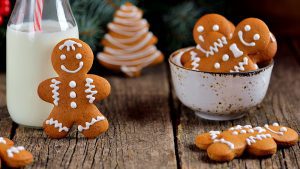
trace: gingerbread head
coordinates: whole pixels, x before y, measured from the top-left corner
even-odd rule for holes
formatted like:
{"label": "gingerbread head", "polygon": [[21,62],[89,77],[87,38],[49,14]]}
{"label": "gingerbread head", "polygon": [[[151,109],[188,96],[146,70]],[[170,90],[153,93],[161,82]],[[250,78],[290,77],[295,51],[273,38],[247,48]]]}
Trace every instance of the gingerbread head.
{"label": "gingerbread head", "polygon": [[70,75],[85,74],[89,71],[92,66],[94,57],[91,48],[85,43],[80,42],[78,39],[74,39],[73,38],[66,40],[59,43],[55,46],[52,54],[51,59],[53,66],[58,75]]}
{"label": "gingerbread head", "polygon": [[101,113],[94,104],[94,102],[106,98],[110,92],[110,84],[104,78],[91,74],[87,74],[92,65],[94,57],[92,51],[88,45],[79,39],[70,38],[61,41],[54,47],[52,55],[52,61],[53,67],[59,76],[48,79],[44,81],[39,85],[38,92],[40,98],[47,102],[52,103],[54,107],[48,118],[44,123],[44,130],[49,137],[54,138],[61,138],[67,135],[73,125],[77,125],[78,131],[82,132],[82,134],[88,138],[93,138],[104,132],[108,129],[108,121]]}

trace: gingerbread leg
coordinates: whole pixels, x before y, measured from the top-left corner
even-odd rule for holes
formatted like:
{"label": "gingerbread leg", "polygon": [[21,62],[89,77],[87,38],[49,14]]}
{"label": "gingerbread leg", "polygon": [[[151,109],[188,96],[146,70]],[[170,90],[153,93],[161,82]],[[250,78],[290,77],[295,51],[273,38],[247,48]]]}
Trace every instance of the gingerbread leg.
{"label": "gingerbread leg", "polygon": [[82,134],[86,137],[89,138],[94,138],[108,130],[109,125],[108,121],[100,112],[95,105],[90,105],[86,110],[86,112],[83,112],[78,119],[79,120],[75,123],[78,125],[78,131],[83,133]]}
{"label": "gingerbread leg", "polygon": [[73,124],[73,121],[68,118],[69,117],[71,112],[63,112],[66,111],[60,108],[56,107],[55,107],[48,118],[44,123],[43,127],[46,134],[51,138],[61,138],[66,137],[66,136],[68,133]]}

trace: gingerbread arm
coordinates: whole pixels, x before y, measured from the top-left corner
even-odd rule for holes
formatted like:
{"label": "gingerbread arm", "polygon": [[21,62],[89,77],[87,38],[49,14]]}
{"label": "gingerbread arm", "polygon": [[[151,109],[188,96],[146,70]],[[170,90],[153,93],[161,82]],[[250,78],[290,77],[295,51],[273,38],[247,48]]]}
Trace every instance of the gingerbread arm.
{"label": "gingerbread arm", "polygon": [[58,95],[59,86],[58,86],[61,82],[57,80],[59,78],[50,78],[52,79],[48,79],[40,83],[38,87],[38,94],[41,99],[47,102],[55,104],[58,102],[58,98],[57,100],[59,93]]}
{"label": "gingerbread arm", "polygon": [[87,98],[92,102],[95,100],[97,101],[101,100],[105,98],[110,94],[111,88],[111,87],[108,81],[105,79],[99,76],[91,74],[88,74],[86,80],[86,85],[87,89],[85,90],[87,94]]}

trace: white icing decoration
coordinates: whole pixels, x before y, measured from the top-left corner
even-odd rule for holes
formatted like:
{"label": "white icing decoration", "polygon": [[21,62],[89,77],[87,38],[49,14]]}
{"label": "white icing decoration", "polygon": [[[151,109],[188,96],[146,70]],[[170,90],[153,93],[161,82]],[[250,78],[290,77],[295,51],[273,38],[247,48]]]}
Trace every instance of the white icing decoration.
{"label": "white icing decoration", "polygon": [[108,24],[108,28],[112,31],[125,36],[135,36],[138,32],[135,31],[144,31],[145,28],[148,32],[149,28],[147,27],[147,23],[142,23],[144,24],[138,27],[137,26],[136,27],[137,23],[136,21],[134,24],[129,27],[132,27],[130,31],[130,28],[123,26],[125,27],[115,25],[115,24],[110,23]]}
{"label": "white icing decoration", "polygon": [[125,11],[136,11],[137,9],[135,6],[131,5],[130,6],[128,5],[123,5],[119,8]]}
{"label": "white icing decoration", "polygon": [[230,39],[234,36],[232,35],[234,34],[230,33],[229,38]]}
{"label": "white icing decoration", "polygon": [[247,65],[248,65],[248,58],[246,57],[244,57],[242,62],[240,62],[239,61],[238,66],[234,66],[234,70],[230,70],[230,72],[237,72],[244,71],[245,70],[244,66]]}
{"label": "white icing decoration", "polygon": [[85,97],[88,99],[89,99],[89,103],[93,103],[95,99],[94,95],[97,94],[97,91],[92,89],[96,88],[95,87],[95,85],[90,85],[93,83],[93,79],[89,78],[86,78],[86,82],[85,87],[87,87],[89,88],[85,90],[85,93],[89,94]]}
{"label": "white icing decoration", "polygon": [[13,158],[14,157],[14,153],[15,154],[21,153],[20,152],[25,150],[26,149],[22,146],[14,147],[14,146],[8,149],[7,150],[7,154],[9,158]]}
{"label": "white icing decoration", "polygon": [[224,54],[222,57],[223,62],[224,61],[228,61],[229,59],[229,55],[228,54]]}
{"label": "white icing decoration", "polygon": [[72,40],[66,40],[63,45],[59,46],[59,49],[62,50],[66,47],[68,52],[69,51],[70,51],[71,48],[74,52],[76,49],[75,45],[79,46],[77,47],[82,47],[82,44],[76,42]]}
{"label": "white icing decoration", "polygon": [[202,35],[198,35],[200,36],[198,37],[200,41],[204,42],[204,39]]}
{"label": "white icing decoration", "polygon": [[79,66],[78,68],[74,70],[70,70],[68,69],[63,65],[61,65],[61,69],[66,72],[69,73],[76,73],[82,69],[83,67],[83,63],[84,62],[80,61]]}
{"label": "white icing decoration", "polygon": [[85,127],[84,127],[80,125],[78,127],[78,131],[82,132],[84,130],[88,130],[90,127],[91,126],[97,122],[104,120],[105,120],[105,117],[103,116],[97,116],[95,120],[95,118],[91,118],[93,119],[89,122],[86,122],[85,125]]}
{"label": "white icing decoration", "polygon": [[56,107],[58,104],[59,98],[59,94],[58,89],[59,91],[59,86],[58,86],[61,82],[55,79],[53,79],[51,80],[52,84],[51,83],[50,87],[53,88],[52,93],[53,94],[52,97],[54,100],[53,99],[53,103]]}
{"label": "white icing decoration", "polygon": [[258,65],[256,64],[254,64],[255,69],[259,69]]}
{"label": "white icing decoration", "polygon": [[269,134],[258,134],[255,136],[251,136],[246,139],[247,144],[250,146],[252,144],[256,143],[256,140],[262,140],[267,138],[271,138],[271,135]]}
{"label": "white icing decoration", "polygon": [[240,133],[243,134],[247,133],[247,131],[245,130],[241,130]]}
{"label": "white icing decoration", "polygon": [[216,139],[212,142],[217,143],[217,142],[222,143],[228,145],[230,149],[234,149],[234,144],[233,143],[228,141],[223,138],[219,139]]}
{"label": "white icing decoration", "polygon": [[[124,60],[125,61],[129,60],[140,59],[144,57],[152,54],[156,52],[157,52],[157,48],[154,46],[150,46],[138,51],[134,53],[129,53],[125,51],[121,50],[114,49],[107,47],[104,48],[104,53],[102,53],[100,54],[106,57],[110,57],[112,59],[116,59],[122,61]],[[109,54],[106,54],[107,53]]]}
{"label": "white icing decoration", "polygon": [[244,30],[246,31],[250,31],[251,29],[250,25],[245,25]]}
{"label": "white icing decoration", "polygon": [[0,143],[5,144],[6,144],[6,142],[3,137],[0,137]]}
{"label": "white icing decoration", "polygon": [[220,131],[209,131],[210,136],[212,140],[215,140],[218,136],[220,133]]}
{"label": "white icing decoration", "polygon": [[[281,130],[278,132],[275,131],[268,127],[270,126],[266,124],[265,123],[264,127],[271,132],[279,135],[284,135],[284,132],[288,131],[287,130],[284,126],[285,129],[282,129],[282,132]],[[280,129],[283,128],[282,126]],[[284,130],[286,129],[286,131]]]}
{"label": "white icing decoration", "polygon": [[256,131],[259,133],[266,132],[266,130],[264,128],[260,127],[256,127],[252,129]]}
{"label": "white icing decoration", "polygon": [[72,91],[70,93],[70,98],[76,98],[77,94],[76,96],[76,92]]}
{"label": "white icing decoration", "polygon": [[239,132],[235,131],[231,133],[234,135],[238,135],[238,133]]}
{"label": "white icing decoration", "polygon": [[80,60],[81,58],[82,60],[82,54],[78,53],[77,55],[76,53],[76,59]]}
{"label": "white icing decoration", "polygon": [[191,63],[192,67],[193,65],[192,70],[198,70],[200,59],[201,58],[197,57],[197,53],[193,51],[190,51],[191,59],[193,62]]}
{"label": "white icing decoration", "polygon": [[144,48],[149,42],[153,37],[153,34],[152,33],[148,33],[141,42],[138,43],[138,45],[130,46],[132,45],[126,45],[119,42],[114,39],[108,39],[110,42],[111,43],[115,46],[116,46],[121,49],[129,53],[131,52],[135,52],[139,50]]}
{"label": "white icing decoration", "polygon": [[244,32],[240,31],[239,30],[238,35],[240,42],[242,42],[243,45],[248,46],[255,46],[255,42],[249,42],[251,43],[246,42],[243,38],[243,33]]}
{"label": "white icing decoration", "polygon": [[[145,22],[147,25],[147,21],[144,19],[140,20],[134,19],[122,18],[118,17],[114,17],[113,21],[116,23],[128,26],[144,25],[145,25]],[[143,28],[148,30],[148,27]]]}
{"label": "white icing decoration", "polygon": [[204,31],[204,27],[201,25],[197,27],[197,31],[201,33],[202,32]]}
{"label": "white icing decoration", "polygon": [[253,37],[253,39],[257,41],[258,40],[260,39],[260,35],[259,34],[255,34]]}
{"label": "white icing decoration", "polygon": [[279,124],[275,122],[276,123],[271,124],[274,126],[279,126]]}
{"label": "white icing decoration", "polygon": [[117,60],[113,57],[115,56],[105,54],[103,53],[99,53],[97,56],[98,59],[102,61],[106,62],[110,64],[116,65],[129,66],[136,67],[136,65],[140,65],[138,66],[142,68],[152,63],[153,59],[154,60],[161,55],[161,52],[159,51],[157,51],[151,55],[147,56],[149,57],[144,57],[134,60],[125,61],[119,60]]}
{"label": "white icing decoration", "polygon": [[276,40],[273,34],[270,32],[270,36],[271,42],[276,42]]}
{"label": "white icing decoration", "polygon": [[279,131],[282,132],[287,132],[287,128],[285,127],[281,127]]}
{"label": "white icing decoration", "polygon": [[112,43],[114,42],[127,43],[132,43],[136,41],[140,38],[147,33],[147,34],[151,34],[152,33],[147,31],[149,30],[145,29],[140,30],[142,31],[135,32],[137,33],[133,36],[130,36],[130,38],[123,39],[111,36],[110,34],[105,34],[104,39],[105,39]]}
{"label": "white icing decoration", "polygon": [[233,43],[232,46],[231,44],[229,48],[233,54],[235,58],[237,58],[243,55],[243,52],[237,47],[236,43]]}
{"label": "white icing decoration", "polygon": [[77,109],[77,105],[76,102],[71,102],[70,104],[71,108],[75,109],[76,107]]}
{"label": "white icing decoration", "polygon": [[253,129],[249,129],[248,132],[250,133],[254,133],[254,130]]}
{"label": "white icing decoration", "polygon": [[227,39],[224,37],[222,37],[218,39],[217,38],[217,42],[215,42],[214,41],[213,46],[210,46],[208,51],[204,50],[201,46],[201,45],[198,44],[196,47],[198,49],[207,55],[205,56],[207,57],[211,55],[211,56],[218,52],[219,50],[219,48],[221,48],[225,45],[227,44]]}
{"label": "white icing decoration", "polygon": [[75,88],[76,86],[76,82],[75,81],[71,81],[70,80],[69,85],[71,88]]}
{"label": "white icing decoration", "polygon": [[69,128],[65,127],[63,127],[62,123],[59,123],[58,120],[55,120],[52,118],[48,120],[47,119],[45,123],[48,125],[54,125],[54,127],[59,129],[59,132],[65,131],[66,132],[70,131],[69,130]]}
{"label": "white icing decoration", "polygon": [[66,55],[62,54],[60,57],[61,60],[65,60],[66,59]]}
{"label": "white icing decoration", "polygon": [[214,64],[215,69],[220,69],[220,65],[221,67],[220,62],[219,64],[218,62]]}
{"label": "white icing decoration", "polygon": [[212,26],[213,31],[219,31],[219,25],[215,24],[214,26],[213,24],[213,28]]}

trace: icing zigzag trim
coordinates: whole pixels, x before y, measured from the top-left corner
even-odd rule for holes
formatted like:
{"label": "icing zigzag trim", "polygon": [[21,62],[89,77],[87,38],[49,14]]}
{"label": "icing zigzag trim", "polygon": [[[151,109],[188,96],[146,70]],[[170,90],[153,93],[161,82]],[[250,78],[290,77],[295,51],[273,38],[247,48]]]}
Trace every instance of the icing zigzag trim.
{"label": "icing zigzag trim", "polygon": [[55,120],[52,118],[48,120],[46,120],[46,124],[49,125],[54,125],[54,127],[59,129],[59,132],[63,131],[68,132],[69,130],[69,128],[68,127],[64,127],[61,122],[60,124],[58,121],[59,120]]}
{"label": "icing zigzag trim", "polygon": [[245,70],[244,66],[247,65],[248,65],[248,58],[246,57],[244,57],[242,62],[240,62],[239,61],[238,66],[234,66],[234,70],[230,70],[230,72],[237,72],[244,71]]}
{"label": "icing zigzag trim", "polygon": [[17,154],[21,152],[19,151],[23,151],[26,149],[22,146],[14,147],[15,146],[12,147],[8,149],[7,148],[7,153],[8,157],[12,158],[14,155],[15,154]]}
{"label": "icing zigzag trim", "polygon": [[59,99],[59,95],[58,90],[59,90],[59,86],[58,86],[61,82],[55,79],[53,79],[51,80],[52,84],[49,86],[54,89],[52,91],[53,95],[52,98],[54,99],[53,102],[53,103],[56,107],[58,104]]}
{"label": "icing zigzag trim", "polygon": [[105,120],[105,117],[103,116],[97,116],[95,120],[95,118],[92,118],[91,122],[86,122],[86,127],[84,127],[80,125],[78,127],[78,131],[82,132],[84,130],[88,130],[90,127],[91,126],[97,122],[104,120]]}
{"label": "icing zigzag trim", "polygon": [[90,85],[93,83],[93,79],[89,78],[86,78],[86,83],[85,87],[87,87],[89,88],[85,90],[85,93],[91,93],[87,95],[86,98],[89,99],[89,103],[93,103],[95,99],[94,95],[98,93],[97,92],[96,90],[91,90],[95,88],[95,85]]}

